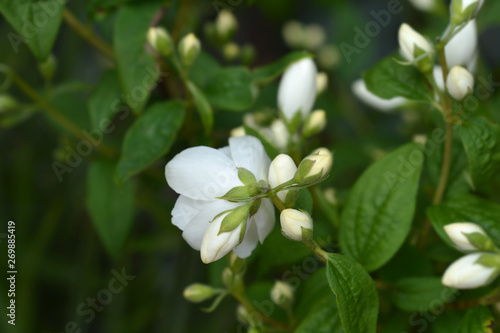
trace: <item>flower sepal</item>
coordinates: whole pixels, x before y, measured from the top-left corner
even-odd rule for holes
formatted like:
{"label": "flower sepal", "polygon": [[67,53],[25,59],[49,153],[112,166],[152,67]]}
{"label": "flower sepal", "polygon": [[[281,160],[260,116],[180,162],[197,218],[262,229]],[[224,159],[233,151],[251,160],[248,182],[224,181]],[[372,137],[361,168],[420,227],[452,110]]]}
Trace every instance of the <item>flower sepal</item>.
{"label": "flower sepal", "polygon": [[255,185],[243,186],[239,186],[235,187],[230,190],[223,196],[216,198],[219,199],[226,200],[232,202],[247,202],[253,199],[257,195],[261,192],[260,188],[257,184]]}
{"label": "flower sepal", "polygon": [[[242,224],[244,224],[241,228],[244,236],[245,227],[245,223],[249,217],[251,208],[254,203],[250,202],[246,204],[235,208],[228,213],[223,219],[219,230],[217,235],[220,235],[221,233],[230,232],[236,229]],[[242,240],[240,236],[240,242]]]}

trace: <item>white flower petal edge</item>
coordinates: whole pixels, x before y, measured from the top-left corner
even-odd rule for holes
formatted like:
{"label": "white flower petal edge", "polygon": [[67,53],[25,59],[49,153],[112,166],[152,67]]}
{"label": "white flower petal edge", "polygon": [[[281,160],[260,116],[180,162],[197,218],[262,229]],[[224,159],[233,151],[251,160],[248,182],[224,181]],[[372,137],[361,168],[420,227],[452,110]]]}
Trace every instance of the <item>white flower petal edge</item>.
{"label": "white flower petal edge", "polygon": [[372,107],[380,111],[387,112],[391,111],[401,106],[406,103],[406,99],[402,97],[395,97],[391,99],[383,99],[374,94],[368,90],[365,83],[363,79],[357,79],[352,85],[352,90],[355,96],[367,105]]}
{"label": "white flower petal edge", "polygon": [[[475,19],[473,19],[457,34],[451,39],[445,47],[445,52],[448,68],[451,68],[455,66],[468,65],[473,61],[477,51],[477,43],[478,37],[476,23]],[[473,68],[468,68],[474,73]],[[445,32],[445,35],[449,29],[449,26]]]}
{"label": "white flower petal edge", "polygon": [[229,144],[232,158],[237,167],[241,167],[246,169],[253,173],[257,179],[257,181],[264,180],[267,182],[267,174],[269,166],[271,162],[261,142],[257,138],[250,136],[243,136],[245,137],[229,138]]}

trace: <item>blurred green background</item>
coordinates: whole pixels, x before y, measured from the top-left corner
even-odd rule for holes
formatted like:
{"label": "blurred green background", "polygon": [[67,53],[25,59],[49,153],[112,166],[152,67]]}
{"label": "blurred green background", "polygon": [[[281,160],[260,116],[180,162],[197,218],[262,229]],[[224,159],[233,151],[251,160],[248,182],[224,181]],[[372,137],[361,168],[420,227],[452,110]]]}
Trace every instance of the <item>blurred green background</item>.
{"label": "blurred green background", "polygon": [[[123,250],[116,259],[108,256],[90,220],[86,207],[86,163],[97,155],[93,153],[59,182],[51,166],[68,147],[75,144],[74,139],[58,130],[58,126],[40,111],[21,121],[3,117],[0,133],[0,245],[3,253],[7,253],[7,220],[16,221],[16,261],[18,273],[16,284],[16,326],[11,328],[2,317],[0,328],[1,332],[81,332],[135,332],[236,332],[235,301],[227,297],[213,314],[208,314],[183,299],[182,290],[193,281],[221,285],[220,273],[225,264],[225,259],[209,265],[202,264],[197,253],[183,241],[180,230],[170,224],[170,213],[177,195],[167,186],[163,176],[164,164],[181,150],[193,145],[206,143],[203,138],[191,138],[182,135],[167,156],[150,167],[151,171],[134,177],[136,189],[133,223]],[[336,152],[333,174],[322,187],[336,187],[340,201],[361,172],[382,152],[411,140],[414,134],[427,132],[434,127],[430,111],[425,109],[403,113],[383,114],[363,105],[353,97],[350,87],[352,82],[377,61],[397,50],[397,31],[401,22],[407,22],[431,36],[438,36],[447,25],[447,13],[432,14],[416,11],[408,1],[402,0],[403,12],[391,17],[391,22],[348,63],[340,50],[338,64],[327,70],[330,82],[328,90],[317,101],[315,107],[326,109],[328,116],[328,127],[312,144],[328,146]],[[325,30],[328,44],[339,46],[343,42],[353,44],[356,26],[364,29],[365,24],[374,19],[369,12],[387,9],[387,1],[355,1],[327,0],[303,1],[278,0],[232,1],[220,0],[223,4],[242,3],[231,8],[240,25],[234,40],[239,44],[252,44],[257,52],[253,66],[266,65],[293,51],[283,40],[282,27],[291,19],[308,24],[317,23]],[[110,63],[63,22],[53,50],[58,66],[54,81],[54,90],[59,89],[58,97],[52,102],[60,109],[89,127],[86,103],[90,92]],[[175,29],[178,37],[193,31],[200,37],[203,49],[223,64],[233,64],[224,60],[219,49],[208,44],[203,32],[205,24],[217,18],[216,1],[179,0],[168,2],[161,25]],[[291,264],[308,255],[304,248],[287,241],[272,241],[280,237],[277,226],[272,236],[256,252],[269,251],[273,255],[258,257],[250,263],[248,281],[262,281],[263,285],[272,284]],[[500,49],[498,41],[500,7],[496,1],[488,1],[478,19],[481,57],[480,72],[493,75],[493,80],[500,81]],[[0,62],[9,66],[30,85],[41,91],[44,84],[35,59],[26,45],[21,45],[15,53],[7,36],[13,29],[3,18],[0,22]],[[81,21],[91,25],[107,41],[111,43],[116,9],[127,0],[95,1],[69,1],[67,6]],[[226,146],[230,129],[241,125],[244,114],[218,111],[215,116],[214,146]],[[277,81],[262,90],[256,103],[249,111],[276,107]],[[107,292],[116,271],[135,277],[117,294]],[[105,139],[116,148],[132,120],[116,121],[117,130]],[[9,91],[24,108],[31,108],[32,102],[13,84]],[[109,304],[91,311],[87,299],[112,295]],[[500,101],[498,91],[494,96],[490,116],[500,121]],[[0,307],[5,309],[7,302],[5,279],[1,279]],[[0,267],[6,271],[6,254]]]}

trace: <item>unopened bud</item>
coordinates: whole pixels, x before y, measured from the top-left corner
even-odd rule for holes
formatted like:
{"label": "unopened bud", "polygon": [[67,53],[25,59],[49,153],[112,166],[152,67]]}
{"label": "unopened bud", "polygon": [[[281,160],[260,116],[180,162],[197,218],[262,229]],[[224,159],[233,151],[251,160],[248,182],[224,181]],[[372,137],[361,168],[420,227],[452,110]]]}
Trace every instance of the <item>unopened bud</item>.
{"label": "unopened bud", "polygon": [[454,25],[459,25],[468,20],[478,13],[477,12],[480,7],[480,0],[452,0],[450,7],[451,11],[451,20]]}
{"label": "unopened bud", "polygon": [[320,25],[316,24],[311,24],[307,26],[306,26],[304,30],[305,38],[304,42],[305,44],[305,48],[311,50],[315,50],[319,48],[324,42],[326,38],[326,35],[324,30]]}
{"label": "unopened bud", "polygon": [[456,246],[458,250],[465,251],[492,251],[495,247],[490,239],[485,232],[483,228],[478,225],[474,223],[463,222],[461,223],[454,223],[446,225],[444,228],[445,231],[452,241]]}
{"label": "unopened bud", "polygon": [[294,209],[286,209],[281,212],[280,217],[281,229],[283,235],[291,240],[298,241],[307,241],[312,239],[313,229],[313,222],[311,218],[308,213]]}
{"label": "unopened bud", "polygon": [[304,126],[303,133],[305,137],[310,137],[321,132],[325,127],[326,125],[326,112],[323,110],[316,110],[311,113],[307,118]]}
{"label": "unopened bud", "polygon": [[319,95],[321,94],[327,89],[328,85],[328,81],[329,81],[327,73],[323,72],[319,72],[317,75],[316,79],[317,95]]}
{"label": "unopened bud", "polygon": [[275,119],[271,124],[271,125],[270,129],[272,134],[273,140],[277,148],[281,149],[285,149],[287,146],[290,139],[290,134],[287,127],[284,122],[280,119]]}
{"label": "unopened bud", "polygon": [[158,52],[163,56],[167,56],[171,54],[172,50],[172,42],[171,38],[168,33],[164,28],[160,27],[151,27],[148,31],[147,37],[148,41],[152,48]]}
{"label": "unopened bud", "polygon": [[333,205],[337,205],[338,204],[338,200],[336,192],[337,191],[333,188],[331,187],[324,190],[324,195],[326,199],[329,203]]}
{"label": "unopened bud", "polygon": [[301,162],[295,175],[295,179],[300,183],[312,183],[320,180],[324,178],[329,172],[332,166],[333,160],[333,155],[328,149],[324,148],[319,148],[310,155],[304,158]]}
{"label": "unopened bud", "polygon": [[411,62],[416,61],[415,65],[424,73],[430,72],[433,68],[432,54],[433,48],[429,42],[422,35],[415,31],[412,27],[405,23],[403,23],[400,28],[398,36],[401,54],[405,59]]}
{"label": "unopened bud", "polygon": [[434,10],[436,8],[437,4],[436,5],[436,0],[410,0],[410,3],[416,8],[422,11],[430,12]]}
{"label": "unopened bud", "polygon": [[465,68],[458,66],[454,66],[450,71],[448,75],[446,84],[449,94],[458,101],[462,101],[465,97],[473,91],[474,85],[474,77]]}
{"label": "unopened bud", "polygon": [[294,291],[290,284],[280,281],[276,281],[276,282],[271,290],[271,299],[275,304],[283,307],[288,309],[292,305],[293,301],[294,295],[293,296]]}
{"label": "unopened bud", "polygon": [[39,70],[42,75],[47,81],[51,81],[56,71],[57,67],[57,61],[54,55],[50,54],[46,61],[44,62],[39,63],[38,66]]}
{"label": "unopened bud", "polygon": [[341,53],[336,45],[325,45],[320,48],[317,55],[317,60],[319,65],[323,68],[327,69],[331,69],[338,65],[341,60]]}
{"label": "unopened bud", "polygon": [[305,30],[301,22],[295,21],[288,21],[283,27],[283,31],[282,31],[284,39],[288,46],[295,48],[299,48],[303,47],[305,38]]}
{"label": "unopened bud", "polygon": [[184,65],[189,67],[196,59],[200,53],[201,47],[200,41],[198,39],[192,32],[186,36],[182,38],[179,44],[178,48],[181,59]]}
{"label": "unopened bud", "polygon": [[478,252],[476,253],[469,254],[460,258],[451,264],[444,273],[442,280],[443,285],[459,289],[473,289],[488,285],[490,283],[499,275],[500,256],[498,255]]}
{"label": "unopened bud", "polygon": [[246,134],[244,127],[240,126],[235,128],[230,131],[230,137],[238,137],[245,136]]}
{"label": "unopened bud", "polygon": [[230,40],[234,34],[237,28],[238,23],[234,15],[228,10],[222,10],[219,14],[217,18],[215,23],[215,27],[219,40],[223,42]]}
{"label": "unopened bud", "polygon": [[188,301],[195,303],[199,303],[209,299],[216,295],[218,293],[215,289],[210,286],[202,284],[196,283],[189,286],[184,290],[183,295]]}
{"label": "unopened bud", "polygon": [[234,43],[228,43],[224,46],[223,50],[223,54],[226,60],[233,60],[237,58],[240,54],[240,49],[238,45]]}
{"label": "unopened bud", "polygon": [[[268,176],[268,180],[271,188],[275,188],[280,185],[292,179],[297,171],[297,167],[294,162],[292,158],[288,155],[284,154],[280,154],[273,160],[270,166]],[[283,203],[285,200],[288,190],[284,190],[277,193],[277,195]]]}

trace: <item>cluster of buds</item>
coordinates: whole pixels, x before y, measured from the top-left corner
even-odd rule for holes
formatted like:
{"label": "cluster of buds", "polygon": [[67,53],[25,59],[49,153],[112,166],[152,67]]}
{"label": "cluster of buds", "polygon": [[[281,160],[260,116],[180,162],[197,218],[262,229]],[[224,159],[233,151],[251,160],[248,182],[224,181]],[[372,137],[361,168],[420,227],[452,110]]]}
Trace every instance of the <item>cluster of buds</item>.
{"label": "cluster of buds", "polygon": [[453,223],[445,226],[445,231],[458,250],[468,253],[451,264],[445,272],[442,279],[442,283],[447,286],[459,289],[472,289],[488,285],[500,274],[500,256],[499,251],[488,236],[482,227],[474,223],[463,222],[461,223]]}
{"label": "cluster of buds", "polygon": [[[161,27],[151,27],[148,31],[147,36],[147,40],[152,49],[156,51],[161,55],[165,57],[172,56],[174,49],[173,42],[171,37],[167,30]],[[201,49],[201,44],[197,37],[192,32],[182,38],[179,43],[177,48],[181,61],[188,68],[195,61],[199,54]]]}

